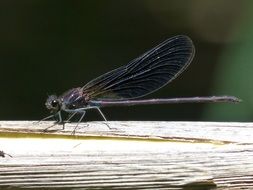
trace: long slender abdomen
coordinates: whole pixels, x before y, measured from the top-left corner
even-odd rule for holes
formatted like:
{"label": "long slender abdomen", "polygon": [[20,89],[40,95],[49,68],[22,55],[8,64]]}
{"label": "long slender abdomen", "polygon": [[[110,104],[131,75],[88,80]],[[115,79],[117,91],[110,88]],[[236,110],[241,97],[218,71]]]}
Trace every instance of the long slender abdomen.
{"label": "long slender abdomen", "polygon": [[141,105],[160,104],[167,104],[186,103],[210,103],[221,102],[236,103],[241,101],[241,100],[233,96],[211,96],[209,97],[187,97],[179,98],[159,99],[153,99],[135,100],[115,101],[90,101],[89,104],[92,105],[100,107],[119,106],[124,106]]}

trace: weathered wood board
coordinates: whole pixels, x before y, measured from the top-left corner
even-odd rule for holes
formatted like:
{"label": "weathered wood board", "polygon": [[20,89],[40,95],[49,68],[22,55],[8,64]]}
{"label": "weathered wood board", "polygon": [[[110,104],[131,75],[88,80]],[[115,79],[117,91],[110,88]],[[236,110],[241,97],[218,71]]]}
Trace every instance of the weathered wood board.
{"label": "weathered wood board", "polygon": [[56,188],[83,189],[253,189],[253,123],[207,122],[136,122],[132,121],[120,122],[107,122],[111,129],[103,122],[96,122],[82,123],[78,126],[75,135],[71,135],[76,124],[65,124],[65,130],[59,125],[53,127],[44,133],[44,129],[52,125],[52,122],[44,122],[38,123],[31,121],[0,121],[0,151],[4,151],[0,156],[0,189],[11,188],[41,188],[52,189]]}

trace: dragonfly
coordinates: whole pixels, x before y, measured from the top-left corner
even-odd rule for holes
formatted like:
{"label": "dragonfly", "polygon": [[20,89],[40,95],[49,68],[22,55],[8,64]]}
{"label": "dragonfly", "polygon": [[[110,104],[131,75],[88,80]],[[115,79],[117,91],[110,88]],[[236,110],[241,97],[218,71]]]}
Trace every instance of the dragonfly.
{"label": "dragonfly", "polygon": [[172,81],[182,73],[190,64],[193,59],[195,53],[195,49],[192,40],[187,36],[183,35],[179,35],[168,39],[131,61],[127,64],[104,74],[93,80],[81,87],[73,88],[67,91],[60,96],[52,95],[48,97],[45,104],[47,109],[51,111],[51,116],[44,118],[47,119],[57,116],[59,123],[63,122],[61,114],[62,111],[69,113],[68,121],[77,113],[81,115],[78,123],[82,122],[87,110],[93,109],[97,110],[104,120],[108,121],[100,108],[114,106],[128,106],[137,105],[160,104],[191,103],[229,102],[232,103],[240,102],[240,99],[233,96],[218,96],[196,97],[167,98],[161,99],[140,99],[140,98],[158,90]]}

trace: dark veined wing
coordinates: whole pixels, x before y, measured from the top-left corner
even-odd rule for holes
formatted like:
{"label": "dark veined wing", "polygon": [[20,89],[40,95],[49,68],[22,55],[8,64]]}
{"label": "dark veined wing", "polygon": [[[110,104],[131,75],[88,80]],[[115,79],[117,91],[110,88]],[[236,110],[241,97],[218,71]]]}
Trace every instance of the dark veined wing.
{"label": "dark veined wing", "polygon": [[183,72],[190,63],[194,56],[194,46],[190,38],[186,36],[181,35],[170,38],[143,54],[126,65],[111,71],[87,83],[83,88],[83,92],[92,100],[119,100],[139,98],[159,89],[177,77],[182,72]]}

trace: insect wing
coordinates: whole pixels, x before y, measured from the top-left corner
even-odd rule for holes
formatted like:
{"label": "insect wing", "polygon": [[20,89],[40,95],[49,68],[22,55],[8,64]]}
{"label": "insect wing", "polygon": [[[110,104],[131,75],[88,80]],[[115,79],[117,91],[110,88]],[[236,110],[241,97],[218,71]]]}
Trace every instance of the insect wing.
{"label": "insect wing", "polygon": [[89,99],[96,100],[119,100],[139,98],[157,90],[173,80],[182,72],[187,68],[194,56],[194,46],[190,38],[186,36],[175,36],[165,41],[143,54],[126,65],[111,71],[97,78],[86,84],[83,88],[83,92],[88,95]]}

